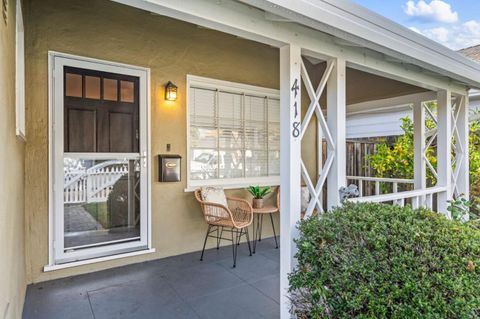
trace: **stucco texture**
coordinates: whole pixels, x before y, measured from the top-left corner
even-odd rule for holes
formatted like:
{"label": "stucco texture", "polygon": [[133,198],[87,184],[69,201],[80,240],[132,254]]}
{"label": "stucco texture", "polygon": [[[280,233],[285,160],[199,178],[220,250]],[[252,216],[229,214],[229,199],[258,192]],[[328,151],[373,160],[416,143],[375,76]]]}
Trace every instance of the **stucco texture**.
{"label": "stucco texture", "polygon": [[[186,184],[186,75],[189,74],[279,89],[279,53],[278,49],[168,18],[151,14],[105,0],[37,1],[30,0],[25,3],[26,53],[28,57],[26,66],[27,82],[27,129],[29,133],[26,156],[26,202],[29,281],[36,282],[152,259],[200,250],[207,226],[192,193],[185,192]],[[152,205],[152,243],[157,253],[44,273],[42,269],[48,262],[48,68],[47,55],[50,50],[151,68],[151,99]],[[160,183],[156,181],[158,170],[155,155],[166,152],[166,143],[171,144],[171,153],[182,155],[182,181],[178,183]],[[169,80],[179,86],[178,100],[174,102],[165,102],[163,98],[163,86]],[[230,191],[244,198],[248,196],[244,190]],[[306,162],[314,174],[315,158]],[[307,141],[316,135],[313,125],[308,134]],[[272,232],[266,222],[264,229],[267,236]],[[314,154],[315,150],[311,147],[309,152]]]}
{"label": "stucco texture", "polygon": [[0,121],[0,248],[0,318],[21,318],[26,282],[25,276],[24,237],[25,232],[24,223],[24,142],[16,137],[15,116],[15,6],[15,0],[8,0],[7,5],[7,23],[0,14]]}

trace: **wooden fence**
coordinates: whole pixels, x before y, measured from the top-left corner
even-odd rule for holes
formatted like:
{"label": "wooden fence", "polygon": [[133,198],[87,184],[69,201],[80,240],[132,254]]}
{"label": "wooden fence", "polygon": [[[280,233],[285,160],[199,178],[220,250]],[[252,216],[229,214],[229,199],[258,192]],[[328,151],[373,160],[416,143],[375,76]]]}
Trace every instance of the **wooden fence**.
{"label": "wooden fence", "polygon": [[[347,140],[346,147],[346,176],[369,177],[374,177],[375,173],[368,160],[369,155],[375,154],[378,145],[385,142],[385,139],[364,139],[360,140]],[[362,196],[368,196],[377,195],[383,193],[402,191],[411,190],[412,188],[409,182],[405,183],[405,182],[394,183],[371,180],[366,179],[361,181],[357,180],[349,179],[348,182],[356,185],[362,188]],[[323,164],[326,161],[327,147],[325,140],[323,143]],[[326,210],[326,186],[325,184],[323,194],[323,202]],[[387,138],[386,143],[390,142]]]}
{"label": "wooden fence", "polygon": [[[374,154],[379,143],[372,141],[366,141],[347,141],[346,148],[346,152],[347,156],[346,160],[347,166],[347,170],[346,172],[347,176],[359,176],[374,177],[374,171],[369,163],[367,159],[369,155]],[[373,184],[364,188],[364,192],[363,196],[369,196],[375,194],[375,185]]]}

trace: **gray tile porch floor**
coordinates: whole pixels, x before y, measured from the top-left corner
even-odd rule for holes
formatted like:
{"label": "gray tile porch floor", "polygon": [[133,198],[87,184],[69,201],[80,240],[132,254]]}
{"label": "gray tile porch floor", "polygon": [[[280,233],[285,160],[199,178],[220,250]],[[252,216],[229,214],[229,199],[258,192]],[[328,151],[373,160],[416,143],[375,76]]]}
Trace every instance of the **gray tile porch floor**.
{"label": "gray tile porch floor", "polygon": [[105,319],[109,318],[122,319],[150,318],[169,319],[183,318],[222,319],[236,318],[241,319],[270,318],[279,318],[279,249],[275,249],[273,239],[264,239],[257,246],[257,252],[251,258],[248,254],[248,247],[243,243],[238,251],[237,267],[232,269],[232,253],[231,246],[206,251],[204,261],[199,261],[200,253],[198,252],[72,277],[32,285],[28,286],[23,315],[23,319]]}

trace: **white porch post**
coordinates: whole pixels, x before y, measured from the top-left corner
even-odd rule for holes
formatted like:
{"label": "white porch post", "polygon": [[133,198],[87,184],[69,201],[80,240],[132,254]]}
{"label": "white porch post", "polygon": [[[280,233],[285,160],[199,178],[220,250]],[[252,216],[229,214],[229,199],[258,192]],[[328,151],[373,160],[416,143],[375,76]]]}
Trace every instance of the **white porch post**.
{"label": "white porch post", "polygon": [[[323,133],[319,118],[316,122],[317,124],[317,154],[317,176],[320,180],[323,167]],[[322,191],[320,191],[319,199],[322,207],[323,207],[323,198]]]}
{"label": "white porch post", "polygon": [[457,106],[458,110],[456,122],[456,156],[456,167],[455,172],[457,195],[463,194],[465,198],[469,199],[469,187],[470,183],[469,178],[469,103],[468,96],[458,96]]}
{"label": "white porch post", "polygon": [[426,165],[424,157],[425,147],[425,109],[422,102],[420,101],[414,103],[413,107],[414,129],[414,189],[422,189],[426,188]]}
{"label": "white porch post", "polygon": [[281,188],[280,205],[282,209],[280,216],[280,241],[281,245],[280,258],[280,310],[282,319],[290,318],[289,310],[290,304],[287,293],[289,285],[288,280],[288,274],[294,269],[296,247],[293,241],[298,235],[296,224],[300,219],[300,212],[301,208],[300,199],[301,171],[301,140],[300,136],[301,122],[301,49],[297,46],[288,45],[280,48],[280,133],[281,141],[280,164]]}
{"label": "white porch post", "polygon": [[437,185],[446,187],[446,191],[438,194],[437,201],[437,206],[438,212],[444,214],[447,218],[451,218],[451,214],[447,209],[448,205],[447,201],[452,199],[452,163],[451,159],[452,127],[452,116],[451,93],[449,90],[440,90],[437,94],[437,115],[438,123],[437,128],[438,132],[437,143],[437,172],[438,176]]}
{"label": "white porch post", "polygon": [[342,59],[336,59],[334,68],[327,82],[327,122],[332,138],[335,147],[333,151],[334,153],[334,160],[327,179],[327,210],[340,205],[339,188],[346,185],[346,62]]}

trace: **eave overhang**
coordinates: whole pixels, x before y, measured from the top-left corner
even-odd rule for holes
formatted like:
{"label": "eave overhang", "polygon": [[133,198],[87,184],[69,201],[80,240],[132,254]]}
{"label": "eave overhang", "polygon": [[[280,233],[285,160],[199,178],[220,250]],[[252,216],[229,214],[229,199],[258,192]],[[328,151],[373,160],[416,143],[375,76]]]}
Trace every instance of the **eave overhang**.
{"label": "eave overhang", "polygon": [[416,65],[424,69],[447,77],[473,88],[480,88],[480,64],[474,62],[460,54],[446,47],[365,8],[348,0],[238,0],[245,3],[281,17],[289,21],[298,23],[334,36],[353,44],[379,52],[405,63]]}
{"label": "eave overhang", "polygon": [[280,47],[289,44],[300,46],[306,55],[318,58],[339,57],[345,59],[350,67],[408,83],[430,90],[449,89],[456,94],[465,94],[469,88],[480,88],[480,65],[445,47],[364,8],[346,0],[163,0],[111,0],[130,6],[177,19],[273,46]]}

